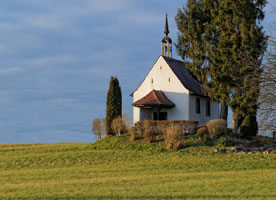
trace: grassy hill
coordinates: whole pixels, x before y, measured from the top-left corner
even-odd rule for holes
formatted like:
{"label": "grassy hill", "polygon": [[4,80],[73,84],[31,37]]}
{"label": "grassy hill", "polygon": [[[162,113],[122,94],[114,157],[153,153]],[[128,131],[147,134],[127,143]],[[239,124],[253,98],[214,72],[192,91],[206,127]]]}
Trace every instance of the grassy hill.
{"label": "grassy hill", "polygon": [[0,199],[263,199],[276,199],[276,155],[268,155],[254,154],[250,155],[242,154],[189,153],[182,151],[174,152],[166,150],[158,144],[152,145],[141,142],[129,142],[127,137],[105,138],[93,144],[77,143],[43,144],[28,144],[0,145]]}

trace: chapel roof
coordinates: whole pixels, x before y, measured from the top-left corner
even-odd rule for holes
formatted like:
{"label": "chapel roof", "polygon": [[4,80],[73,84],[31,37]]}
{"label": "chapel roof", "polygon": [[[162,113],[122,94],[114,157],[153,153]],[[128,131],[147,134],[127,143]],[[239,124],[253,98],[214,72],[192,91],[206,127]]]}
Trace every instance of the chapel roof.
{"label": "chapel roof", "polygon": [[203,94],[199,81],[194,77],[186,67],[184,62],[171,58],[165,57],[167,56],[162,56],[174,73],[181,82],[186,89],[189,90],[190,93],[193,94],[201,96],[207,96]]}
{"label": "chapel roof", "polygon": [[[182,61],[171,58],[169,58],[165,56],[160,56],[165,60],[168,65],[185,88],[192,94],[204,97],[208,97],[207,96],[203,94],[199,81],[194,77],[186,67],[184,62]],[[137,90],[140,86],[139,87],[129,96],[133,96],[134,92],[138,91]],[[140,84],[141,85],[143,82]]]}
{"label": "chapel roof", "polygon": [[138,107],[148,108],[157,107],[170,108],[175,107],[175,105],[172,101],[168,99],[164,93],[161,91],[153,90],[145,96],[139,100],[133,103],[132,105]]}

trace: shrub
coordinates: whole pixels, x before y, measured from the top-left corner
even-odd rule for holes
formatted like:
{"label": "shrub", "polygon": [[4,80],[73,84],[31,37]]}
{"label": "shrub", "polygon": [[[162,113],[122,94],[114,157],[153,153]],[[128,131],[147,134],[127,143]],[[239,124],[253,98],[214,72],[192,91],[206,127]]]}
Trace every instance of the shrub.
{"label": "shrub", "polygon": [[252,142],[251,144],[255,146],[272,146],[275,142],[276,141],[272,138],[264,136],[257,136],[252,138]]}
{"label": "shrub", "polygon": [[214,120],[210,120],[206,125],[209,133],[211,137],[212,138],[216,138],[222,135],[226,134],[227,130],[227,124],[226,120],[222,119],[216,119]]}
{"label": "shrub", "polygon": [[167,124],[165,123],[160,122],[162,123],[157,123],[157,130],[160,135],[163,136],[167,128]]}
{"label": "shrub", "polygon": [[216,145],[219,147],[232,146],[233,144],[232,138],[228,136],[224,136],[220,137],[216,142]]}
{"label": "shrub", "polygon": [[172,127],[168,127],[164,133],[165,145],[167,149],[171,149],[176,150],[180,148],[181,142],[183,138],[182,129],[182,127],[180,126],[170,126]]}
{"label": "shrub", "polygon": [[137,136],[142,138],[143,136],[144,128],[142,123],[137,123],[134,125],[137,131]]}
{"label": "shrub", "polygon": [[197,131],[197,135],[199,136],[201,140],[205,137],[204,136],[209,134],[208,130],[206,126],[207,125],[202,125]]}
{"label": "shrub", "polygon": [[144,130],[149,129],[151,129],[152,126],[152,122],[149,120],[144,120],[143,122],[143,126]]}
{"label": "shrub", "polygon": [[140,137],[138,138],[143,138],[143,135],[144,129],[140,127],[138,127],[134,126],[137,128],[137,138]]}
{"label": "shrub", "polygon": [[137,129],[134,125],[133,127],[129,128],[130,138],[131,142],[132,141],[137,139]]}
{"label": "shrub", "polygon": [[119,136],[122,134],[120,133],[125,133],[127,128],[126,125],[125,121],[122,117],[118,117],[116,118],[112,121],[111,128],[116,135]]}
{"label": "shrub", "polygon": [[153,141],[155,134],[154,130],[147,128],[149,129],[145,129],[143,133],[144,139],[146,141],[150,143]]}
{"label": "shrub", "polygon": [[185,124],[185,130],[186,128],[185,133],[196,134],[197,128],[197,124],[192,123],[189,123]]}
{"label": "shrub", "polygon": [[232,128],[227,128],[227,131],[226,132],[228,136],[232,136],[233,135],[232,130]]}
{"label": "shrub", "polygon": [[105,132],[105,119],[97,119],[97,118],[93,120],[92,129],[92,131],[98,139],[100,139],[104,136]]}
{"label": "shrub", "polygon": [[240,132],[242,138],[250,139],[255,136],[256,136],[258,131],[258,127],[256,119],[256,116],[252,115],[247,115],[244,119],[241,125]]}
{"label": "shrub", "polygon": [[202,143],[200,144],[204,145],[209,146],[214,146],[214,141],[215,140],[211,139],[210,134],[206,134],[208,135],[205,135],[201,141]]}

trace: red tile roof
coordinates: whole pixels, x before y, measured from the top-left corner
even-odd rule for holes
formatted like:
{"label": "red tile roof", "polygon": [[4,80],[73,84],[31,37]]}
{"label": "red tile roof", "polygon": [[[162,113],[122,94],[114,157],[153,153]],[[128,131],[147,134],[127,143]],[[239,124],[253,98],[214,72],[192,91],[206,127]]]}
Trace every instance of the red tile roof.
{"label": "red tile roof", "polygon": [[161,91],[152,90],[151,92],[139,100],[133,103],[132,105],[138,107],[149,108],[156,107],[171,108],[175,106],[175,104],[167,98],[165,94]]}

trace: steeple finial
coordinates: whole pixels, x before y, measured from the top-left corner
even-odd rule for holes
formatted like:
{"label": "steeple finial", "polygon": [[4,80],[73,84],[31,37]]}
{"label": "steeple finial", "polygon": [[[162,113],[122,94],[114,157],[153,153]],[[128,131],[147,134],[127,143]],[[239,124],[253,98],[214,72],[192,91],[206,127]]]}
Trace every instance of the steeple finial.
{"label": "steeple finial", "polygon": [[164,33],[166,34],[167,37],[169,33],[168,21],[167,16],[168,16],[166,12],[165,25]]}

